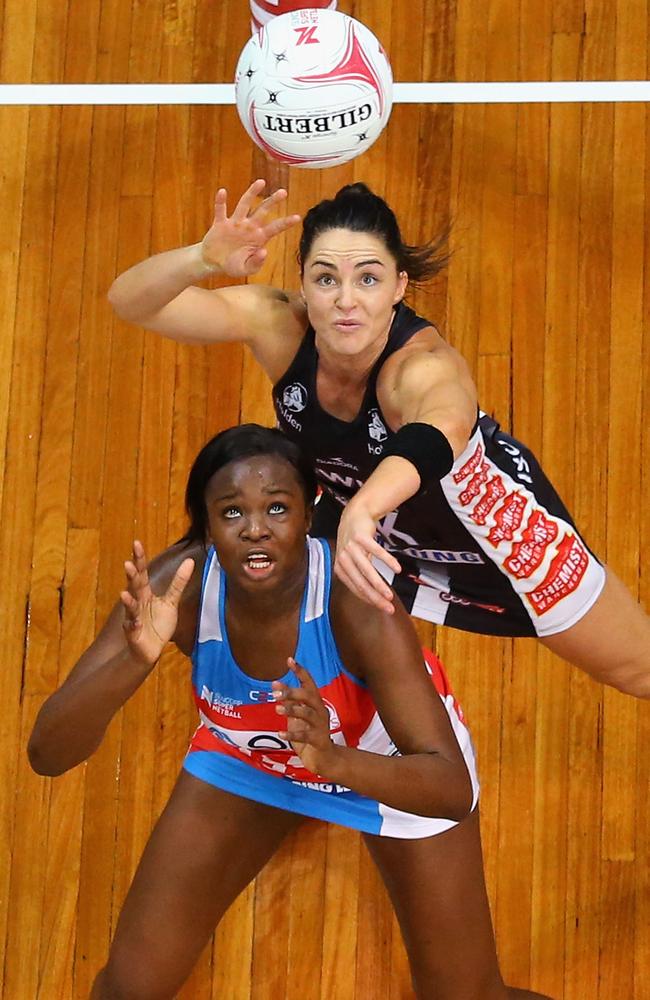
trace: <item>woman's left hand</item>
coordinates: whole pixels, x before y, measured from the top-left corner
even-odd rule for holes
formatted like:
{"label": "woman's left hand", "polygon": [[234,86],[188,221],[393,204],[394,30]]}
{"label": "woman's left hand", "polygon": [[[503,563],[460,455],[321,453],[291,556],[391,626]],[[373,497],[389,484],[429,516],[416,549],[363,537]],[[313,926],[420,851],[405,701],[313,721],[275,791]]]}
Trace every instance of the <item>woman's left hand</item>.
{"label": "woman's left hand", "polygon": [[373,556],[380,560],[394,573],[400,573],[401,567],[397,560],[384,549],[375,539],[376,523],[363,505],[355,499],[350,501],[342,513],[337,535],[334,570],[338,578],[359,598],[391,615],[394,611],[393,601],[394,595],[392,590],[370,561]]}
{"label": "woman's left hand", "polygon": [[315,774],[327,775],[327,764],[335,751],[335,747],[330,738],[330,714],[310,673],[292,658],[288,658],[288,668],[293,671],[300,683],[300,687],[290,687],[279,681],[274,681],[272,685],[277,713],[287,718],[287,730],[278,734],[282,737],[288,739],[306,769]]}

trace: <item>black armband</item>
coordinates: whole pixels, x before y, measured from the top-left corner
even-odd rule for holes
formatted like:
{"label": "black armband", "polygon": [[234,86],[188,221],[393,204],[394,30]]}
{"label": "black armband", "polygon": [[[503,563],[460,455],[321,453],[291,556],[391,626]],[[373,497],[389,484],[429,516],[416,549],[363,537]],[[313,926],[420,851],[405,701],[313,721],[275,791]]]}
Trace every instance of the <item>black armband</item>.
{"label": "black armband", "polygon": [[415,466],[421,481],[420,491],[426,489],[426,484],[432,480],[440,480],[450,471],[454,463],[454,454],[448,439],[439,429],[426,423],[417,422],[404,424],[385,445],[382,457],[395,456],[405,458]]}

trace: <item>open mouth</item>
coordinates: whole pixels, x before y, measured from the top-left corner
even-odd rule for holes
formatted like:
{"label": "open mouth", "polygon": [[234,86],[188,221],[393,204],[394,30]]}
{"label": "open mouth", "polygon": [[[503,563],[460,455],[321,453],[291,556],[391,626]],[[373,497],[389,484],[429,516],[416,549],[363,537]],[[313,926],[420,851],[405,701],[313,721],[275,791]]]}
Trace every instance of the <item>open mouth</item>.
{"label": "open mouth", "polygon": [[267,576],[272,572],[275,562],[268,554],[262,551],[258,551],[249,553],[244,563],[244,568],[248,575],[258,579]]}

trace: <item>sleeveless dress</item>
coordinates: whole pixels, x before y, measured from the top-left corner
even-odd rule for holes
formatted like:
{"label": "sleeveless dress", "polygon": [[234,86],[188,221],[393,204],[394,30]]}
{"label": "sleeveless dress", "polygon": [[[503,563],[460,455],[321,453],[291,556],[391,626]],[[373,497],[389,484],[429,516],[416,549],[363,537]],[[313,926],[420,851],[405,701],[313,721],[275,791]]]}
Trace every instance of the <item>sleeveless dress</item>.
{"label": "sleeveless dress", "polygon": [[[331,821],[366,833],[408,839],[432,836],[457,825],[450,819],[425,817],[395,809],[306,770],[288,742],[278,735],[286,723],[275,711],[271,682],[251,678],[233,658],[228,639],[225,615],[227,597],[226,578],[211,547],[204,570],[196,645],[192,655],[194,696],[201,719],[184,762],[184,768],[194,776],[228,792],[306,816]],[[301,606],[299,635],[294,658],[310,672],[330,713],[330,737],[335,743],[394,757],[399,754],[379,716],[367,686],[346,669],[338,652],[329,618],[329,598],[332,578],[330,548],[326,541],[308,537],[309,567]],[[473,787],[473,809],[479,796],[474,752],[469,732],[439,660],[427,650],[424,665],[444,705],[467,766]],[[281,679],[286,685],[299,686],[295,676],[290,671]]]}
{"label": "sleeveless dress", "polygon": [[[480,411],[468,445],[448,474],[380,520],[376,540],[400,562],[403,571],[395,576],[380,560],[373,562],[413,616],[472,632],[510,636],[546,636],[566,630],[584,616],[600,594],[605,580],[605,570],[580,536],[566,508],[530,451]],[[272,389],[278,426],[301,447],[314,466],[322,492],[312,529],[315,534],[335,539],[340,513],[382,459],[384,447],[392,435],[376,396],[377,377],[386,359],[430,323],[401,302],[397,308],[386,346],[371,371],[362,404],[354,421],[343,421],[321,409],[315,389],[318,359],[313,328],[309,327],[289,369]]]}

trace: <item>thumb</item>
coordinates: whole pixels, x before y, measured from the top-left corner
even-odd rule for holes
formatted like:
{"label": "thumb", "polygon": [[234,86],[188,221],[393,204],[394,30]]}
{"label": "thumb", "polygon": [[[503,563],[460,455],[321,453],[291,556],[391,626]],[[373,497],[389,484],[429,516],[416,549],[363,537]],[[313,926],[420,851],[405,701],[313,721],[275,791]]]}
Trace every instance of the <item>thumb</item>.
{"label": "thumb", "polygon": [[259,269],[262,265],[268,254],[268,250],[263,247],[255,249],[248,258],[247,263],[247,267],[250,269]]}
{"label": "thumb", "polygon": [[175,607],[178,607],[183,593],[187,585],[193,574],[195,563],[193,558],[187,557],[178,568],[169,586],[165,595],[166,601]]}

